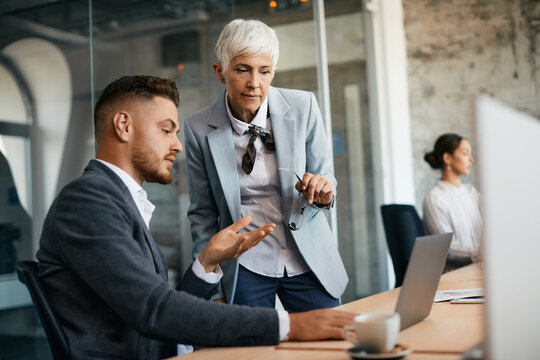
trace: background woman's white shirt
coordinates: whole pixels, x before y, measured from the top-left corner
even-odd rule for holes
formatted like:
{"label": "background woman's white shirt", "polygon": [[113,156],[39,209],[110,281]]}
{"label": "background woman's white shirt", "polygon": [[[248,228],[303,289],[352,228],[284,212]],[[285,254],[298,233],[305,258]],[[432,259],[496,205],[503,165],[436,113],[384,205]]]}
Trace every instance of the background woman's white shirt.
{"label": "background woman's white shirt", "polygon": [[427,234],[434,234],[450,232],[454,232],[454,238],[451,245],[449,253],[449,257],[471,257],[475,259],[479,251],[482,226],[482,218],[480,208],[481,195],[472,185],[466,184],[460,184],[460,186],[455,186],[443,180],[439,180],[435,186],[425,197],[423,206],[424,212],[424,227]]}

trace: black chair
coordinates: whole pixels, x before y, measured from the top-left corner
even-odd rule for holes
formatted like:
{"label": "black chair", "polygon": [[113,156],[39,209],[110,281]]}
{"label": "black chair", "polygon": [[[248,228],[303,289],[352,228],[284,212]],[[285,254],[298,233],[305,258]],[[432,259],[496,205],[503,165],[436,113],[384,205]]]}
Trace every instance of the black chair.
{"label": "black chair", "polygon": [[381,212],[386,235],[387,243],[392,260],[396,279],[395,287],[401,286],[404,278],[416,237],[424,235],[423,225],[414,206],[410,205],[397,204],[381,205]]}
{"label": "black chair", "polygon": [[55,315],[41,284],[38,274],[38,263],[34,261],[21,261],[17,263],[16,269],[19,279],[28,289],[48,340],[49,344],[54,360],[69,360],[69,347],[67,339],[60,324]]}

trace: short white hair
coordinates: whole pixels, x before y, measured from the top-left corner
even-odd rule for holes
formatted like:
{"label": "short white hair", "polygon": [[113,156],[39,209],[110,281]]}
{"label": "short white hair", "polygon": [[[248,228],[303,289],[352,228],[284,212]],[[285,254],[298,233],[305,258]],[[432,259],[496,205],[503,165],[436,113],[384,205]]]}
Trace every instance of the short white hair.
{"label": "short white hair", "polygon": [[235,57],[246,55],[254,56],[263,55],[269,55],[272,60],[274,69],[276,67],[279,55],[279,42],[277,37],[275,31],[261,21],[253,19],[235,19],[228,23],[221,32],[215,47],[216,56],[224,71],[225,72],[228,65]]}

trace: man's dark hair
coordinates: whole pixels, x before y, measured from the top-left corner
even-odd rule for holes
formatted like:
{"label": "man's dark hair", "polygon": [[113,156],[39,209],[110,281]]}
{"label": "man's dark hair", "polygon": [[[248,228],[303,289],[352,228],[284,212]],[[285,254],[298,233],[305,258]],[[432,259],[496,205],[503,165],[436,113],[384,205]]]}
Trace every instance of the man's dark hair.
{"label": "man's dark hair", "polygon": [[99,124],[106,115],[108,108],[120,101],[132,98],[136,98],[150,100],[155,96],[160,96],[170,100],[178,107],[179,103],[179,95],[178,90],[174,81],[153,76],[139,75],[133,76],[124,76],[110,83],[102,92],[97,102],[94,113],[94,122],[97,134],[98,130]]}

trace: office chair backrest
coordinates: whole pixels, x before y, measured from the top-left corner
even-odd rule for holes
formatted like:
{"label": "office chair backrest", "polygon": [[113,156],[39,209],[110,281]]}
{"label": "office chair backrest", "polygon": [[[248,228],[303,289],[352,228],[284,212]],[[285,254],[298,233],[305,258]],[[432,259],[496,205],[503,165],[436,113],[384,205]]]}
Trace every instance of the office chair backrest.
{"label": "office chair backrest", "polygon": [[60,324],[55,315],[41,284],[38,274],[38,263],[34,261],[22,261],[17,263],[17,272],[19,280],[27,287],[31,296],[32,300],[40,319],[49,343],[54,360],[69,360],[69,347],[67,339]]}
{"label": "office chair backrest", "polygon": [[387,243],[392,260],[396,279],[395,287],[401,286],[404,278],[416,237],[424,235],[423,225],[414,206],[410,205],[397,204],[381,205],[381,212],[386,235]]}

